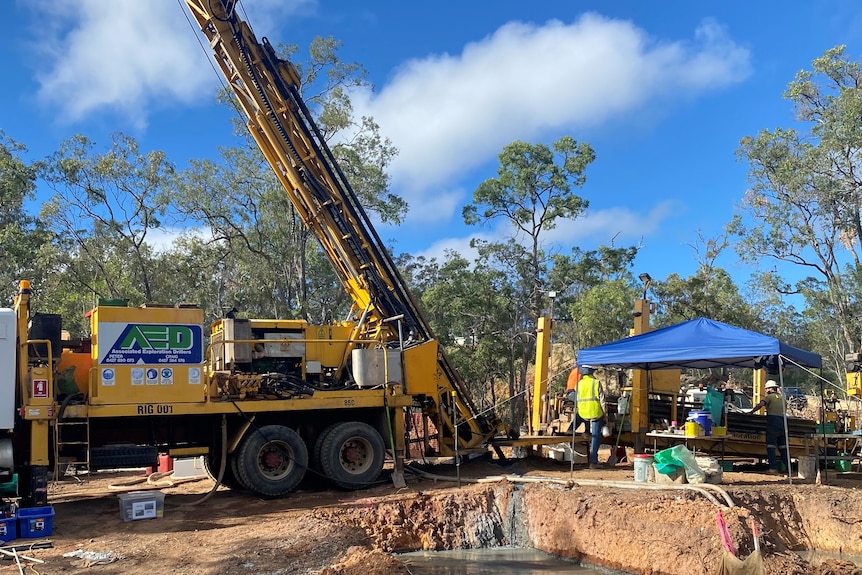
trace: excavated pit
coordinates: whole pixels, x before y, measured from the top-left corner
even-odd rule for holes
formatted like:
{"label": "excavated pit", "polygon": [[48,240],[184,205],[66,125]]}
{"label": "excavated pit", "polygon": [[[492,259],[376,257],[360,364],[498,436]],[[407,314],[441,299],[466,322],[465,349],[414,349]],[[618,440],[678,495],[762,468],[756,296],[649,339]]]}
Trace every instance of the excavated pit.
{"label": "excavated pit", "polygon": [[[528,547],[593,566],[640,575],[714,574],[724,552],[715,518],[720,509],[741,559],[754,551],[754,541],[746,520],[752,515],[761,527],[761,546],[767,573],[861,575],[862,568],[838,559],[815,565],[804,561],[797,551],[811,549],[862,557],[862,497],[859,491],[811,485],[771,485],[766,490],[754,485],[735,487],[723,486],[735,506],[727,506],[721,496],[718,505],[699,492],[684,490],[662,491],[573,484],[514,483],[503,479],[498,482],[447,488],[377,499],[365,507],[318,509],[319,517],[367,532],[373,549],[390,553],[421,550],[471,549],[493,547]],[[344,565],[340,573],[351,573]]]}
{"label": "excavated pit", "polygon": [[[824,485],[800,484],[744,467],[724,475],[722,487],[735,505],[731,508],[720,494],[683,490],[650,491],[635,481],[630,463],[596,470],[564,466],[543,457],[502,464],[492,460],[475,460],[461,466],[462,487],[440,476],[454,473],[452,465],[423,465],[424,476],[408,474],[406,487],[397,488],[387,481],[359,491],[309,489],[298,491],[285,498],[266,500],[245,492],[220,488],[203,504],[194,504],[212,493],[213,483],[207,479],[158,488],[165,494],[164,517],[143,521],[122,521],[115,487],[127,483],[126,490],[140,490],[147,476],[135,471],[95,474],[78,481],[57,482],[49,485],[49,500],[55,511],[51,547],[29,551],[40,561],[39,573],[95,573],[102,575],[408,575],[408,567],[392,553],[419,550],[488,549],[511,546],[529,548],[582,563],[634,574],[667,575],[713,575],[724,554],[715,519],[720,508],[741,558],[753,551],[753,540],[746,521],[751,516],[761,525],[762,549],[767,573],[806,575],[861,575],[862,569],[844,560],[862,555],[862,472],[824,475]],[[78,550],[112,554],[119,559],[111,564],[88,567],[64,554]],[[818,558],[808,563],[798,554],[808,548],[832,554],[825,565]]]}

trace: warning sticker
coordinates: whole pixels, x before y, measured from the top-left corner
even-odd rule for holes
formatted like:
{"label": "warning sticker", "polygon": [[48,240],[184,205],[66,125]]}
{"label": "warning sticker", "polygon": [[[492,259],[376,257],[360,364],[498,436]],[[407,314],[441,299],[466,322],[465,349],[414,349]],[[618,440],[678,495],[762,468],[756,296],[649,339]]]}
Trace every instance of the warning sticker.
{"label": "warning sticker", "polygon": [[163,385],[172,385],[174,381],[173,370],[172,368],[161,368],[160,373],[161,379],[160,383]]}
{"label": "warning sticker", "polygon": [[114,368],[103,368],[101,372],[101,378],[102,386],[116,386],[116,374]]}
{"label": "warning sticker", "polygon": [[144,369],[137,367],[131,369],[130,373],[131,381],[131,385],[144,385]]}
{"label": "warning sticker", "polygon": [[147,368],[146,371],[146,385],[158,385],[158,378],[159,374],[157,369],[153,368]]}

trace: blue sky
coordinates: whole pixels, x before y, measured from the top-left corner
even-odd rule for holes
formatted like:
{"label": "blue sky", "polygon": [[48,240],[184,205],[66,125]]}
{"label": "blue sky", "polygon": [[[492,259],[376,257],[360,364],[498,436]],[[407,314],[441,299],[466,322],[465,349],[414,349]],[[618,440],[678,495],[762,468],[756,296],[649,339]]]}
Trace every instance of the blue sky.
{"label": "blue sky", "polygon": [[[266,36],[274,43],[298,44],[301,54],[317,34],[342,40],[341,58],[363,64],[375,89],[352,95],[359,114],[371,114],[401,153],[392,165],[393,191],[408,200],[412,209],[401,227],[381,226],[377,232],[399,252],[438,257],[448,248],[467,253],[470,236],[493,238],[508,233],[503,228],[463,226],[460,212],[480,182],[496,175],[498,153],[512,140],[550,144],[564,134],[590,143],[597,153],[580,194],[591,202],[586,218],[562,223],[546,237],[548,249],[568,253],[574,245],[588,250],[602,244],[642,246],[635,270],[663,280],[670,272],[688,276],[697,268],[694,249],[699,233],[708,238],[718,235],[745,193],[747,168],[734,155],[741,137],[794,123],[793,109],[781,96],[793,76],[830,48],[843,43],[854,60],[862,55],[862,5],[850,0],[811,2],[578,1],[566,0],[420,3],[331,0],[245,0],[243,5],[258,37]],[[175,0],[18,0],[7,9],[7,31],[0,40],[7,78],[0,108],[0,129],[29,147],[32,159],[47,155],[69,136],[80,132],[106,147],[111,133],[119,130],[136,138],[144,150],[161,149],[181,168],[191,158],[217,158],[217,147],[235,145],[229,111],[214,101],[219,82],[187,21],[184,4]],[[719,262],[742,284],[750,274],[730,251]]]}

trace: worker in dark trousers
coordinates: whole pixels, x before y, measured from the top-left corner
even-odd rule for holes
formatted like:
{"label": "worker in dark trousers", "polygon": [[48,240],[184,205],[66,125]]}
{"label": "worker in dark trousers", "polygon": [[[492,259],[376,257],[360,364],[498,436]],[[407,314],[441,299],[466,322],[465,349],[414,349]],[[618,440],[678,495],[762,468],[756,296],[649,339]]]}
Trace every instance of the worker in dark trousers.
{"label": "worker in dark trousers", "polygon": [[577,399],[577,413],[578,417],[588,423],[591,436],[591,445],[588,460],[591,469],[599,468],[598,453],[601,442],[602,425],[607,423],[607,416],[604,392],[600,383],[593,375],[594,369],[584,366],[579,366],[581,378],[576,387]]}
{"label": "worker in dark trousers", "polygon": [[751,411],[755,412],[765,407],[767,420],[766,431],[766,445],[768,465],[768,473],[773,474],[781,473],[776,458],[776,450],[780,451],[782,464],[789,469],[789,461],[787,449],[787,440],[785,430],[785,399],[781,393],[779,384],[773,380],[768,380],[765,385],[766,395]]}

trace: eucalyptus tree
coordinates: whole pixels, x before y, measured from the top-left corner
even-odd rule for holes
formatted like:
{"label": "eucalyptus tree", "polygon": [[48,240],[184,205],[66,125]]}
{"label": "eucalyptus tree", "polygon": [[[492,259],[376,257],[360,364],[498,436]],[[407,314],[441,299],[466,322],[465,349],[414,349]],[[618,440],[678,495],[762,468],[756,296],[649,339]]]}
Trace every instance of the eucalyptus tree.
{"label": "eucalyptus tree", "polygon": [[[766,302],[759,304],[750,295],[742,295],[738,285],[726,270],[717,264],[717,260],[731,246],[727,232],[708,239],[698,230],[696,243],[690,244],[698,267],[694,274],[686,278],[671,273],[664,281],[653,281],[651,285],[655,306],[654,323],[658,328],[701,317],[712,319],[754,331],[764,331],[768,326],[761,308]],[[775,300],[769,300],[769,304],[774,306]]]}
{"label": "eucalyptus tree", "polygon": [[[463,219],[469,225],[484,224],[499,220],[508,228],[509,244],[503,257],[517,267],[526,266],[522,269],[530,310],[535,319],[541,314],[543,303],[543,281],[549,257],[544,248],[542,238],[549,231],[555,228],[559,219],[574,220],[583,215],[588,206],[588,201],[572,192],[573,187],[582,187],[586,181],[585,170],[596,156],[589,144],[576,142],[573,138],[566,136],[555,142],[551,148],[543,144],[532,144],[516,141],[506,146],[499,156],[500,165],[496,177],[486,180],[474,191],[473,202],[463,208]],[[501,248],[507,242],[497,242]]]}
{"label": "eucalyptus tree", "polygon": [[65,255],[56,263],[56,272],[62,275],[63,291],[81,293],[83,298],[125,298],[137,303],[160,301],[162,291],[172,278],[160,269],[151,239],[152,234],[162,226],[162,219],[168,208],[167,198],[173,181],[174,168],[162,151],[142,153],[135,139],[116,133],[107,152],[97,152],[95,142],[80,134],[64,142],[56,153],[44,162],[40,175],[54,195],[42,205],[41,218],[53,232],[56,244]]}
{"label": "eucalyptus tree", "polygon": [[736,283],[729,273],[721,268],[708,269],[701,266],[691,276],[684,278],[676,274],[671,274],[663,281],[655,282],[651,289],[655,295],[656,312],[655,319],[655,327],[662,327],[702,317],[719,321],[754,331],[764,331],[765,325],[758,313],[749,304],[740,292]]}
{"label": "eucalyptus tree", "polygon": [[[498,223],[504,231],[500,241],[473,241],[482,265],[501,271],[506,279],[506,293],[511,299],[508,306],[509,323],[504,337],[508,340],[508,382],[510,397],[518,397],[526,392],[526,373],[535,345],[535,326],[547,300],[547,278],[551,257],[544,244],[544,237],[561,219],[575,220],[583,215],[588,206],[587,200],[575,194],[573,188],[582,187],[586,181],[585,170],[596,156],[589,144],[576,142],[573,138],[566,136],[556,141],[552,147],[516,141],[506,146],[500,154],[497,177],[486,180],[474,191],[472,203],[464,207],[462,212],[465,223],[472,225]],[[512,401],[510,405],[510,424],[515,428],[524,421],[524,402]]]}
{"label": "eucalyptus tree", "polygon": [[0,129],[0,306],[8,306],[17,290],[18,281],[23,279],[32,280],[34,285],[38,286],[45,271],[44,261],[50,248],[50,235],[39,220],[28,214],[25,208],[26,202],[34,198],[39,163],[27,163],[23,157],[27,150],[25,146],[8,137]]}
{"label": "eucalyptus tree", "polygon": [[632,325],[633,304],[635,299],[639,298],[641,289],[632,271],[638,247],[599,246],[596,250],[585,250],[575,247],[570,255],[555,254],[547,282],[556,292],[556,314],[555,331],[558,339],[570,344],[573,355],[579,349],[605,343],[627,336]]}
{"label": "eucalyptus tree", "polygon": [[778,128],[742,138],[738,156],[748,162],[751,186],[745,196],[742,212],[735,217],[729,229],[738,236],[737,252],[745,261],[788,264],[783,271],[791,280],[774,273],[773,289],[785,294],[801,294],[825,333],[838,339],[834,349],[822,351],[834,354],[832,362],[839,366],[845,352],[858,350],[862,336],[860,297],[860,254],[862,238],[862,176],[860,170],[862,143],[862,73],[860,65],[846,57],[844,46],[838,46],[813,61],[812,69],[799,72],[786,91],[784,96],[794,104],[802,129]]}
{"label": "eucalyptus tree", "polygon": [[511,304],[512,296],[507,278],[500,271],[469,260],[457,253],[449,251],[440,265],[434,259],[424,264],[422,274],[427,283],[422,292],[421,300],[427,319],[462,377],[481,408],[490,408],[498,403],[499,394],[496,384],[513,372],[509,347],[511,340],[507,337],[515,310]]}

